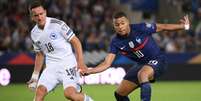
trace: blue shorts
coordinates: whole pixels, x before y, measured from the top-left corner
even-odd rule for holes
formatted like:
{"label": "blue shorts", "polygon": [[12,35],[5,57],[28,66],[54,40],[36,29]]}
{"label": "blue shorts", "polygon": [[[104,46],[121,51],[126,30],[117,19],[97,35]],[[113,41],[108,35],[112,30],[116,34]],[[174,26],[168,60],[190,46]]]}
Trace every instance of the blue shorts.
{"label": "blue shorts", "polygon": [[149,81],[152,82],[154,82],[156,78],[157,80],[167,69],[167,60],[165,56],[161,55],[162,56],[159,56],[155,59],[151,60],[147,63],[143,64],[137,64],[131,67],[128,71],[124,78],[124,80],[127,80],[135,83],[139,85],[138,76],[137,76],[140,69],[145,65],[149,65],[153,68],[154,72],[154,80]]}

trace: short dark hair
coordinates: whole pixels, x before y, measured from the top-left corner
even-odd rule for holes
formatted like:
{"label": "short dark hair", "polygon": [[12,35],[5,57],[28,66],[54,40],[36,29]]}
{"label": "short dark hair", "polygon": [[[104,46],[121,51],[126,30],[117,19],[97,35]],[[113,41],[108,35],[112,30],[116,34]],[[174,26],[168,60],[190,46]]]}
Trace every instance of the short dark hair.
{"label": "short dark hair", "polygon": [[124,17],[128,18],[126,14],[127,13],[121,12],[123,11],[119,11],[113,14],[113,19],[118,19],[116,18]]}
{"label": "short dark hair", "polygon": [[35,8],[40,6],[44,8],[44,7],[43,3],[39,0],[32,0],[34,1],[30,3],[29,6],[29,11],[31,11],[31,9]]}

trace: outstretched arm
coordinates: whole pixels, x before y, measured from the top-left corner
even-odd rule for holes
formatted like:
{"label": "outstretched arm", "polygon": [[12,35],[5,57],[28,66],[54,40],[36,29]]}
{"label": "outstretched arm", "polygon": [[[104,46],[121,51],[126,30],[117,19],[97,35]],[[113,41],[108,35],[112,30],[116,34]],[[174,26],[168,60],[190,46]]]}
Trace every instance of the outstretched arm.
{"label": "outstretched arm", "polygon": [[116,55],[111,53],[109,53],[106,57],[104,61],[97,66],[91,69],[89,69],[86,71],[81,71],[81,74],[85,75],[97,73],[104,71],[111,66],[111,65],[114,60]]}
{"label": "outstretched arm", "polygon": [[184,18],[179,21],[182,23],[178,24],[156,24],[157,29],[156,32],[165,31],[171,31],[184,29],[187,30],[190,28],[190,22],[188,16],[187,15],[183,17]]}

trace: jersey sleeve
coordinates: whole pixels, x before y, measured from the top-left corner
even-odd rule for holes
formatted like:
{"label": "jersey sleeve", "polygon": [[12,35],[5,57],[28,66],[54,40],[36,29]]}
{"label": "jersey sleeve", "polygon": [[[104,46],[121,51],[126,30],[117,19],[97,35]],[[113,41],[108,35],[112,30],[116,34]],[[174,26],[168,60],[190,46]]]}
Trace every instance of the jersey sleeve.
{"label": "jersey sleeve", "polygon": [[40,52],[41,50],[41,48],[35,43],[33,43],[33,51],[36,52]]}
{"label": "jersey sleeve", "polygon": [[41,47],[39,46],[40,42],[41,41],[35,42],[33,40],[31,35],[31,38],[33,47],[33,51],[36,52],[40,52],[41,51]]}
{"label": "jersey sleeve", "polygon": [[61,25],[60,32],[67,41],[70,41],[73,36],[75,36],[74,32],[73,31],[68,25],[64,23],[64,24]]}
{"label": "jersey sleeve", "polygon": [[142,32],[152,34],[152,33],[156,33],[156,30],[157,28],[155,23],[140,23],[142,24],[137,24],[133,26],[135,28],[133,29],[140,30]]}
{"label": "jersey sleeve", "polygon": [[110,44],[109,51],[109,53],[117,54],[118,53],[118,49],[115,47],[114,40],[112,40]]}

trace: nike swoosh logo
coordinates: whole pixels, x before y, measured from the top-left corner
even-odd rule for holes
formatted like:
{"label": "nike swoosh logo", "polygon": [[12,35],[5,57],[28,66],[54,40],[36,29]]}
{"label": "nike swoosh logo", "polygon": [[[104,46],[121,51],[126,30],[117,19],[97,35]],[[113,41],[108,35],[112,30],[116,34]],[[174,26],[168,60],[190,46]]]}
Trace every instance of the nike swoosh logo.
{"label": "nike swoosh logo", "polygon": [[124,46],[119,49],[123,50],[126,46]]}
{"label": "nike swoosh logo", "polygon": [[135,40],[139,43],[141,43],[141,39],[137,39]]}

